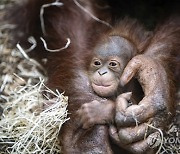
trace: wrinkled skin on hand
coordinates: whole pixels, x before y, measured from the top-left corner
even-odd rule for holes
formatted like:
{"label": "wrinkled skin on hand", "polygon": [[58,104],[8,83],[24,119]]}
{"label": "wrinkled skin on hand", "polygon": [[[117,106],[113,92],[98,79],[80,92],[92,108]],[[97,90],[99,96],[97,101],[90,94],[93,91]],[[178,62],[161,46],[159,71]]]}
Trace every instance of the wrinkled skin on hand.
{"label": "wrinkled skin on hand", "polygon": [[128,83],[132,78],[134,76],[137,74],[137,78],[143,89],[145,97],[137,104],[139,105],[133,105],[124,109],[124,112],[120,112],[116,114],[116,118],[115,118],[118,124],[118,126],[127,126],[132,125],[132,123],[136,124],[137,122],[141,123],[147,121],[147,119],[153,117],[158,114],[162,113],[167,114],[171,112],[170,105],[170,96],[169,96],[167,75],[164,69],[160,63],[154,59],[148,56],[143,55],[139,55],[139,56],[134,57],[129,63],[125,69],[123,74],[121,78],[121,84],[124,85]]}
{"label": "wrinkled skin on hand", "polygon": [[[134,153],[143,153],[150,149],[149,148],[148,141],[151,140],[151,136],[156,136],[157,133],[155,129],[151,129],[154,127],[158,128],[163,128],[167,125],[166,123],[167,119],[171,112],[170,104],[170,100],[169,86],[166,73],[164,68],[159,61],[149,56],[143,55],[138,55],[131,60],[126,67],[121,78],[121,84],[124,85],[128,83],[134,76],[137,78],[143,89],[145,97],[136,105],[132,105],[128,107],[128,100],[130,99],[130,95],[125,94],[118,97],[116,103],[116,110],[115,121],[117,128],[113,126],[110,127],[109,132],[112,140],[121,147],[122,147]],[[149,133],[152,135],[148,137]],[[147,127],[152,125],[153,127]],[[144,138],[146,134],[147,138]]]}

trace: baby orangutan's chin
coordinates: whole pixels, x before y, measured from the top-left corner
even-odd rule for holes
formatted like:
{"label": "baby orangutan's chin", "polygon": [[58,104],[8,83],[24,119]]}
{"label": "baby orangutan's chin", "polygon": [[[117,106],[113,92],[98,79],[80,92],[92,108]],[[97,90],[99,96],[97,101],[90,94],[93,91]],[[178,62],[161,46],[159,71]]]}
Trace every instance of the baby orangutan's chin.
{"label": "baby orangutan's chin", "polygon": [[92,83],[92,87],[95,93],[100,96],[103,97],[112,97],[110,96],[114,95],[115,92],[117,88],[116,89],[114,85],[99,85]]}

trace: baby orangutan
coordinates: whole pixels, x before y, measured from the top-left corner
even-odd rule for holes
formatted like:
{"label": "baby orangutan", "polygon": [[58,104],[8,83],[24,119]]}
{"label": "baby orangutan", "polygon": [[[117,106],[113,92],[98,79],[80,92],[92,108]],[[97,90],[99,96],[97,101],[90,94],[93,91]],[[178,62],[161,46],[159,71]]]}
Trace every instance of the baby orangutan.
{"label": "baby orangutan", "polygon": [[90,83],[94,92],[98,95],[107,99],[103,103],[95,100],[90,103],[88,103],[84,104],[78,111],[79,116],[80,114],[81,120],[82,125],[83,123],[83,128],[86,129],[94,125],[95,124],[104,124],[113,122],[115,114],[115,102],[118,95],[122,93],[122,87],[120,87],[120,78],[126,65],[135,54],[137,49],[134,46],[131,42],[124,38],[119,36],[110,36],[106,41],[100,44],[95,48],[94,52],[95,52],[89,67],[89,75]]}

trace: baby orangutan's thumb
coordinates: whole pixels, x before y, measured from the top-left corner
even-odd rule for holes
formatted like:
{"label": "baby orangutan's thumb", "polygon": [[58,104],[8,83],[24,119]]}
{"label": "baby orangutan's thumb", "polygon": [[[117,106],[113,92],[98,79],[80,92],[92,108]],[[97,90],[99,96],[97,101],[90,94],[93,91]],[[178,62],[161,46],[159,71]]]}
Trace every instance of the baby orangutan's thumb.
{"label": "baby orangutan's thumb", "polygon": [[129,101],[132,95],[132,92],[127,92],[125,93],[124,93],[118,96],[116,100],[116,112],[120,112],[125,110],[129,105],[128,106],[128,101]]}

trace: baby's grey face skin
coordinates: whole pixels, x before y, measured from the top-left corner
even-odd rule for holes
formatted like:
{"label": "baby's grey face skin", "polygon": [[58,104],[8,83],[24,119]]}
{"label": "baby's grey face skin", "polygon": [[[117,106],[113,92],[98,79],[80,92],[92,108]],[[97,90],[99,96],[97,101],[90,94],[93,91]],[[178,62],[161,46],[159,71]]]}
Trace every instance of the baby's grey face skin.
{"label": "baby's grey face skin", "polygon": [[106,43],[102,44],[99,45],[95,50],[95,55],[99,58],[105,61],[106,61],[111,58],[116,57],[118,57],[120,59],[121,63],[121,69],[124,69],[127,64],[134,55],[134,54],[136,51],[136,50],[131,42],[124,38],[119,36],[111,36]]}
{"label": "baby's grey face skin", "polygon": [[108,41],[96,47],[95,51],[95,55],[93,59],[92,60],[89,71],[89,74],[92,85],[93,90],[99,95],[105,97],[109,97],[115,94],[116,93],[119,86],[120,78],[125,67],[130,60],[134,54],[136,50],[131,43],[127,40],[121,37],[117,36],[113,36],[109,37]]}

